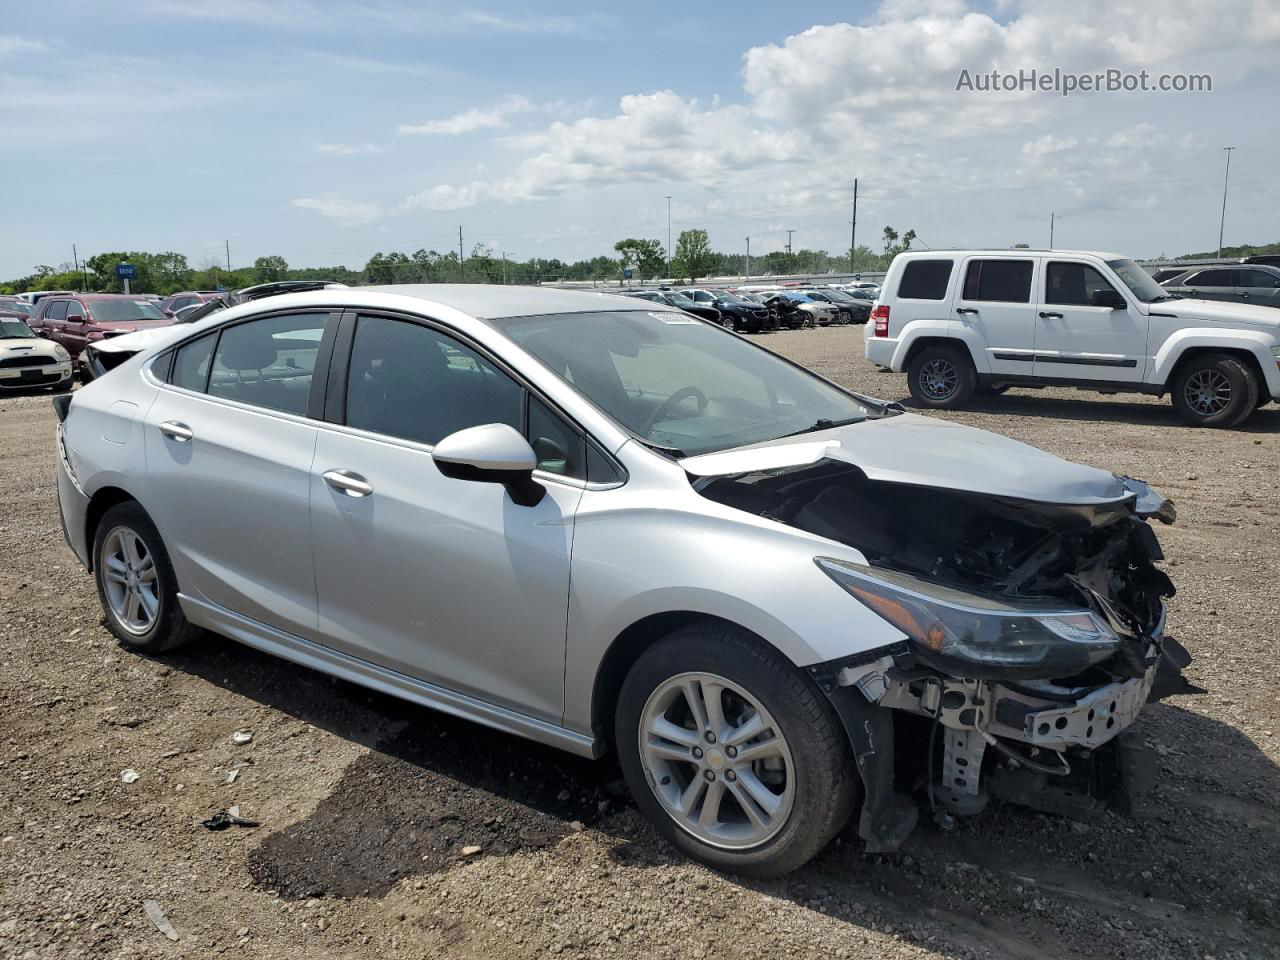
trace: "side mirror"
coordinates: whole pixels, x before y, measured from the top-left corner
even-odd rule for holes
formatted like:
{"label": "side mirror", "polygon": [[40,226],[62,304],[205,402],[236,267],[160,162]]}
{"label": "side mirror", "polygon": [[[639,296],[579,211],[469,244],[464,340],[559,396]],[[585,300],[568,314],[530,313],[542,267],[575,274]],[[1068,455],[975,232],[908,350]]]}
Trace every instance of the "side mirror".
{"label": "side mirror", "polygon": [[1113,309],[1123,309],[1127,308],[1127,303],[1123,297],[1119,292],[1112,289],[1102,289],[1093,291],[1092,300],[1092,306],[1105,307]]}
{"label": "side mirror", "polygon": [[540,502],[546,490],[532,479],[532,473],[538,462],[532,448],[520,433],[508,425],[494,423],[463,429],[445,437],[436,444],[432,453],[433,460],[442,474],[454,479],[503,484],[514,503],[523,506],[533,506]]}
{"label": "side mirror", "polygon": [[84,315],[74,314],[68,314],[65,318],[65,322],[70,323],[76,323],[83,324],[85,321]]}

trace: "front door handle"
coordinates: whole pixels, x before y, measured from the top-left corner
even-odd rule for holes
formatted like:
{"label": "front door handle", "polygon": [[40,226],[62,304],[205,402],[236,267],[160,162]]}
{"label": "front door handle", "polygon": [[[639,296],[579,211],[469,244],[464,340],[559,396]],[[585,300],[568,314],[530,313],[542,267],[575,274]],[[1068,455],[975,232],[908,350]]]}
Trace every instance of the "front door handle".
{"label": "front door handle", "polygon": [[1246,300],[1250,299],[1250,295],[1247,293],[1241,293],[1240,295],[1242,300]]}
{"label": "front door handle", "polygon": [[159,424],[159,429],[162,434],[178,442],[183,443],[190,442],[194,435],[193,431],[186,424],[176,421],[166,421]]}
{"label": "front door handle", "polygon": [[335,469],[326,471],[322,474],[322,478],[330,487],[347,496],[358,498],[370,496],[374,491],[373,486],[362,476],[352,471]]}
{"label": "front door handle", "polygon": [[957,308],[955,312],[962,315],[969,314],[977,314],[980,312],[975,308]]}
{"label": "front door handle", "polygon": [[1039,312],[1038,316],[1043,319],[1063,319],[1063,314],[1058,312]]}

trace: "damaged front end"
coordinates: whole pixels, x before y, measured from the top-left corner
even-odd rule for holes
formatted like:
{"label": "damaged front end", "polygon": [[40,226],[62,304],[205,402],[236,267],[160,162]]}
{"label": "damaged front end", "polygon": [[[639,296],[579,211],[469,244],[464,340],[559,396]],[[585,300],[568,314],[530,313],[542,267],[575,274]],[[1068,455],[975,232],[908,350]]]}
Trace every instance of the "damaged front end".
{"label": "damaged front end", "polygon": [[1117,738],[1150,699],[1189,689],[1179,672],[1190,661],[1184,649],[1164,633],[1165,603],[1174,586],[1156,563],[1164,558],[1148,519],[1174,522],[1173,505],[1139,481],[1118,477],[1122,493],[1113,499],[1066,504],[874,479],[853,463],[824,458],[814,462],[694,481],[702,496],[856,548],[865,563],[816,556],[816,565],[852,597],[902,632],[903,641],[809,668],[846,726],[866,791],[859,831],[874,853],[895,850],[916,823],[921,798],[940,817],[978,814],[992,796],[1062,813],[1086,815],[1101,808],[1098,794],[1115,785]]}

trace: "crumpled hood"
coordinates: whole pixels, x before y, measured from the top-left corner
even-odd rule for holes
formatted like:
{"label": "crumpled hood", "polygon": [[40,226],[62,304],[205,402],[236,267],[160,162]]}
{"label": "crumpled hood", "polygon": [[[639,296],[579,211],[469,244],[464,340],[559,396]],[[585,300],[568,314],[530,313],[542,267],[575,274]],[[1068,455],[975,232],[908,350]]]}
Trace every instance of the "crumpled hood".
{"label": "crumpled hood", "polygon": [[178,339],[184,334],[194,329],[191,325],[175,324],[169,323],[162,325],[158,324],[154,326],[134,332],[108,337],[93,343],[94,349],[103,352],[112,353],[116,352],[137,353],[155,346],[160,346]]}
{"label": "crumpled hood", "polygon": [[1093,505],[1118,502],[1138,492],[1118,476],[1104,470],[1068,461],[1034,447],[991,432],[937,419],[908,413],[681,460],[680,467],[698,477],[741,474],[806,465],[827,458],[853,464],[874,480],[970,492],[1030,501],[1068,505]]}
{"label": "crumpled hood", "polygon": [[56,342],[47,339],[35,337],[35,338],[8,339],[0,340],[0,358],[14,356],[18,357],[29,356],[51,356],[56,357]]}
{"label": "crumpled hood", "polygon": [[1150,313],[1171,315],[1181,319],[1200,319],[1208,321],[1280,328],[1280,309],[1270,306],[1191,298],[1150,304]]}

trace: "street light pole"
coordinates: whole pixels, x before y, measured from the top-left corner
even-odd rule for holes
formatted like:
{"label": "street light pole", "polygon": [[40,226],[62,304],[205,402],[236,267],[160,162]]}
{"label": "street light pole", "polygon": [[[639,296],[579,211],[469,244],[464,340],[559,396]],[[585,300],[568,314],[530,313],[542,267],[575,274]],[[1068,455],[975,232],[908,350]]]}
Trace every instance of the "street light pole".
{"label": "street light pole", "polygon": [[1224,186],[1217,256],[1220,259],[1222,255],[1222,251],[1225,222],[1225,215],[1229,174],[1230,158],[1231,154],[1236,148],[1233,146],[1228,146],[1223,148],[1226,153],[1226,163],[1224,173]]}
{"label": "street light pole", "polygon": [[671,206],[672,196],[668,195],[666,196],[668,211],[668,233],[667,256],[667,270],[668,278],[671,278],[672,246]]}
{"label": "street light pole", "polygon": [[746,243],[746,268],[744,276],[744,280],[749,278],[751,275],[750,238],[748,235],[745,239]]}
{"label": "street light pole", "polygon": [[850,255],[850,273],[855,272],[854,261],[856,247],[856,223],[857,207],[858,185],[858,180],[856,177],[854,182],[851,230]]}

